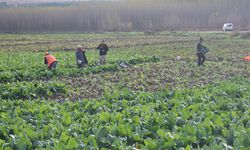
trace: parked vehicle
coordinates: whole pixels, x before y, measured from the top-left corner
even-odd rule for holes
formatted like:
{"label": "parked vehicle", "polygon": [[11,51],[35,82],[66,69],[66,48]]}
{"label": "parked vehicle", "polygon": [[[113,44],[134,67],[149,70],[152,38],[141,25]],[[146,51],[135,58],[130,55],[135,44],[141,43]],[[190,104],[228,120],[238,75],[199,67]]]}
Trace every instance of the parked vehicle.
{"label": "parked vehicle", "polygon": [[225,31],[233,31],[233,24],[231,23],[225,23],[223,26],[222,30]]}

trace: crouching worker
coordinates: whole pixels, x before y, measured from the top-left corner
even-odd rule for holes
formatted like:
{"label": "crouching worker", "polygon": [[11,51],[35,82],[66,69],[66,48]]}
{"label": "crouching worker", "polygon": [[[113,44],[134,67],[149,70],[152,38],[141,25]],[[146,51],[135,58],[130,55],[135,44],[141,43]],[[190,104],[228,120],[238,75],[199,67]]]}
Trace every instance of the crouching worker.
{"label": "crouching worker", "polygon": [[78,68],[84,67],[84,66],[88,64],[88,61],[85,54],[85,50],[83,49],[81,45],[79,45],[77,46],[76,55],[76,60]]}
{"label": "crouching worker", "polygon": [[57,63],[57,61],[55,57],[48,52],[46,52],[45,55],[44,62],[48,67],[49,70],[54,69],[56,69],[58,61]]}

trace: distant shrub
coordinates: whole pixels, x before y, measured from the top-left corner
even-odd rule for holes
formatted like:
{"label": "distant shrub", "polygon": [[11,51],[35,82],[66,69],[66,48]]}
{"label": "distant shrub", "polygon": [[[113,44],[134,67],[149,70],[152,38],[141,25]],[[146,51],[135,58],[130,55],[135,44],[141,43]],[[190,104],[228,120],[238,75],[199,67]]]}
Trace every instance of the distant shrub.
{"label": "distant shrub", "polygon": [[233,31],[235,32],[231,32],[229,36],[231,37],[229,38],[233,38],[239,36],[241,34],[237,31]]}
{"label": "distant shrub", "polygon": [[156,32],[154,31],[145,31],[144,34],[147,35],[156,35]]}
{"label": "distant shrub", "polygon": [[222,57],[217,57],[218,61],[223,61],[225,59]]}
{"label": "distant shrub", "polygon": [[241,32],[240,37],[244,39],[246,38],[250,38],[250,32],[249,31],[247,32],[242,33]]}

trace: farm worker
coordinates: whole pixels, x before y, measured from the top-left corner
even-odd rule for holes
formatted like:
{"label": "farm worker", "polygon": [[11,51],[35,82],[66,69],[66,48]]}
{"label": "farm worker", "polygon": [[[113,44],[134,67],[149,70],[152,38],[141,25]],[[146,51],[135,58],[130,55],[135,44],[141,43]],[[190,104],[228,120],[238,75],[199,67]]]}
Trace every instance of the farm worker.
{"label": "farm worker", "polygon": [[250,56],[247,56],[245,57],[244,58],[245,61],[250,61]]}
{"label": "farm worker", "polygon": [[203,39],[201,36],[200,38],[197,45],[197,52],[198,62],[198,66],[203,66],[204,68],[204,63],[206,59],[205,54],[205,53],[209,51],[208,50],[203,44]]}
{"label": "farm worker", "polygon": [[101,65],[104,65],[106,63],[106,59],[107,51],[109,51],[109,47],[106,45],[104,40],[102,40],[101,44],[98,45],[97,50],[99,50],[99,54],[100,56],[99,60]]}
{"label": "farm worker", "polygon": [[55,69],[57,67],[57,63],[58,63],[55,57],[48,52],[45,52],[45,54],[44,63],[47,64],[49,70],[50,69]]}
{"label": "farm worker", "polygon": [[79,69],[80,68],[88,64],[88,63],[87,59],[85,55],[85,51],[82,47],[81,45],[77,45],[76,55],[76,59],[77,63]]}

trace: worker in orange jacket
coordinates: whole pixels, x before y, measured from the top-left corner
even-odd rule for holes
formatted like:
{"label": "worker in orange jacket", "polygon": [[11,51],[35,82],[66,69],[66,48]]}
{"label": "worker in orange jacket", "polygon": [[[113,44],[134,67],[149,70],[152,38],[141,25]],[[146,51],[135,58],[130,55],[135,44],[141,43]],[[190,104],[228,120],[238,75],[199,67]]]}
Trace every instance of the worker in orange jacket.
{"label": "worker in orange jacket", "polygon": [[49,52],[46,52],[45,55],[44,62],[48,67],[48,69],[55,69],[57,67],[57,63],[58,63],[56,59],[53,55],[49,54]]}
{"label": "worker in orange jacket", "polygon": [[250,56],[247,56],[245,57],[244,58],[245,61],[250,61]]}

